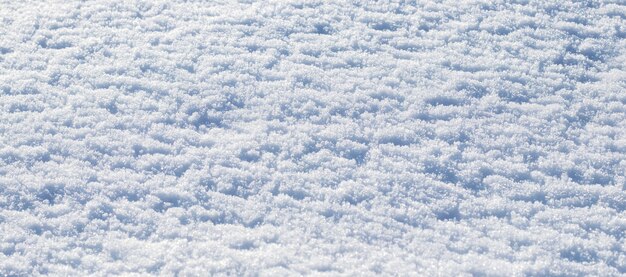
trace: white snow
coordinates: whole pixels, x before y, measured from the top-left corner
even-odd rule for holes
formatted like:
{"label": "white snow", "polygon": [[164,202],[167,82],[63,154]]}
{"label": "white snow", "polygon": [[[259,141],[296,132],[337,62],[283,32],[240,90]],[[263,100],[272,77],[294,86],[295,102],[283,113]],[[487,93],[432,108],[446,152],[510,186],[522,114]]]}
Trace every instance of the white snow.
{"label": "white snow", "polygon": [[626,3],[622,1],[422,1],[379,2],[317,1],[2,1],[0,8],[0,276],[157,274],[162,275],[376,275],[617,276],[626,274]]}

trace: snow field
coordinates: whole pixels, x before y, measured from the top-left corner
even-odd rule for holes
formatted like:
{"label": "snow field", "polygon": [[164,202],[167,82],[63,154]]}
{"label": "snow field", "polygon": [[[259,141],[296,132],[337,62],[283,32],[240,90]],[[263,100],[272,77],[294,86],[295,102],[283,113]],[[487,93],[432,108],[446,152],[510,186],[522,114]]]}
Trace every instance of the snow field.
{"label": "snow field", "polygon": [[335,1],[210,1],[95,1],[0,1],[0,243],[0,275],[264,275],[466,275],[619,276],[626,273],[626,6],[622,1],[412,1],[374,3]]}

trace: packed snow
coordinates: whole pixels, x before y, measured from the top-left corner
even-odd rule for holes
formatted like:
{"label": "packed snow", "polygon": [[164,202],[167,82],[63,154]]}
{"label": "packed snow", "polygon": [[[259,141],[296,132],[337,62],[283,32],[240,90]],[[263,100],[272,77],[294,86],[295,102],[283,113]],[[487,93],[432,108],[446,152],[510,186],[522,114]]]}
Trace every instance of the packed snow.
{"label": "packed snow", "polygon": [[626,274],[626,1],[602,1],[446,1],[423,0],[394,2],[328,1],[15,1],[1,0],[0,9],[0,276],[55,275],[125,275],[129,274],[277,276],[294,275],[371,275],[618,276]]}

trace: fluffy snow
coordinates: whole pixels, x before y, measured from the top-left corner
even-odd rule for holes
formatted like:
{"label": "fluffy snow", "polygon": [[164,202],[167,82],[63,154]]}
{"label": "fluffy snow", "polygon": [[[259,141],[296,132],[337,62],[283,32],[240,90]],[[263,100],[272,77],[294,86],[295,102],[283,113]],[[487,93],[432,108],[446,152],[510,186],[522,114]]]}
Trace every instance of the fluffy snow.
{"label": "fluffy snow", "polygon": [[0,275],[106,275],[127,274],[196,275],[219,274],[276,276],[309,274],[346,275],[588,275],[617,276],[626,274],[626,3],[622,1],[407,1],[395,2],[299,1],[46,1],[2,1],[0,8]]}

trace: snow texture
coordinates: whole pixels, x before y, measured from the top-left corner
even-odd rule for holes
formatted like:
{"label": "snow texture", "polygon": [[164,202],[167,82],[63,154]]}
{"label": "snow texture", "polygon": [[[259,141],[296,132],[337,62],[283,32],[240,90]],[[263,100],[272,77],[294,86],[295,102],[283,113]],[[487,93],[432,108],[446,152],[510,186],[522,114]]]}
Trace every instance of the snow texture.
{"label": "snow texture", "polygon": [[1,0],[0,9],[0,276],[114,274],[286,276],[290,275],[463,275],[624,276],[626,269],[626,1],[532,1],[417,1],[392,2],[304,1],[19,1]]}

